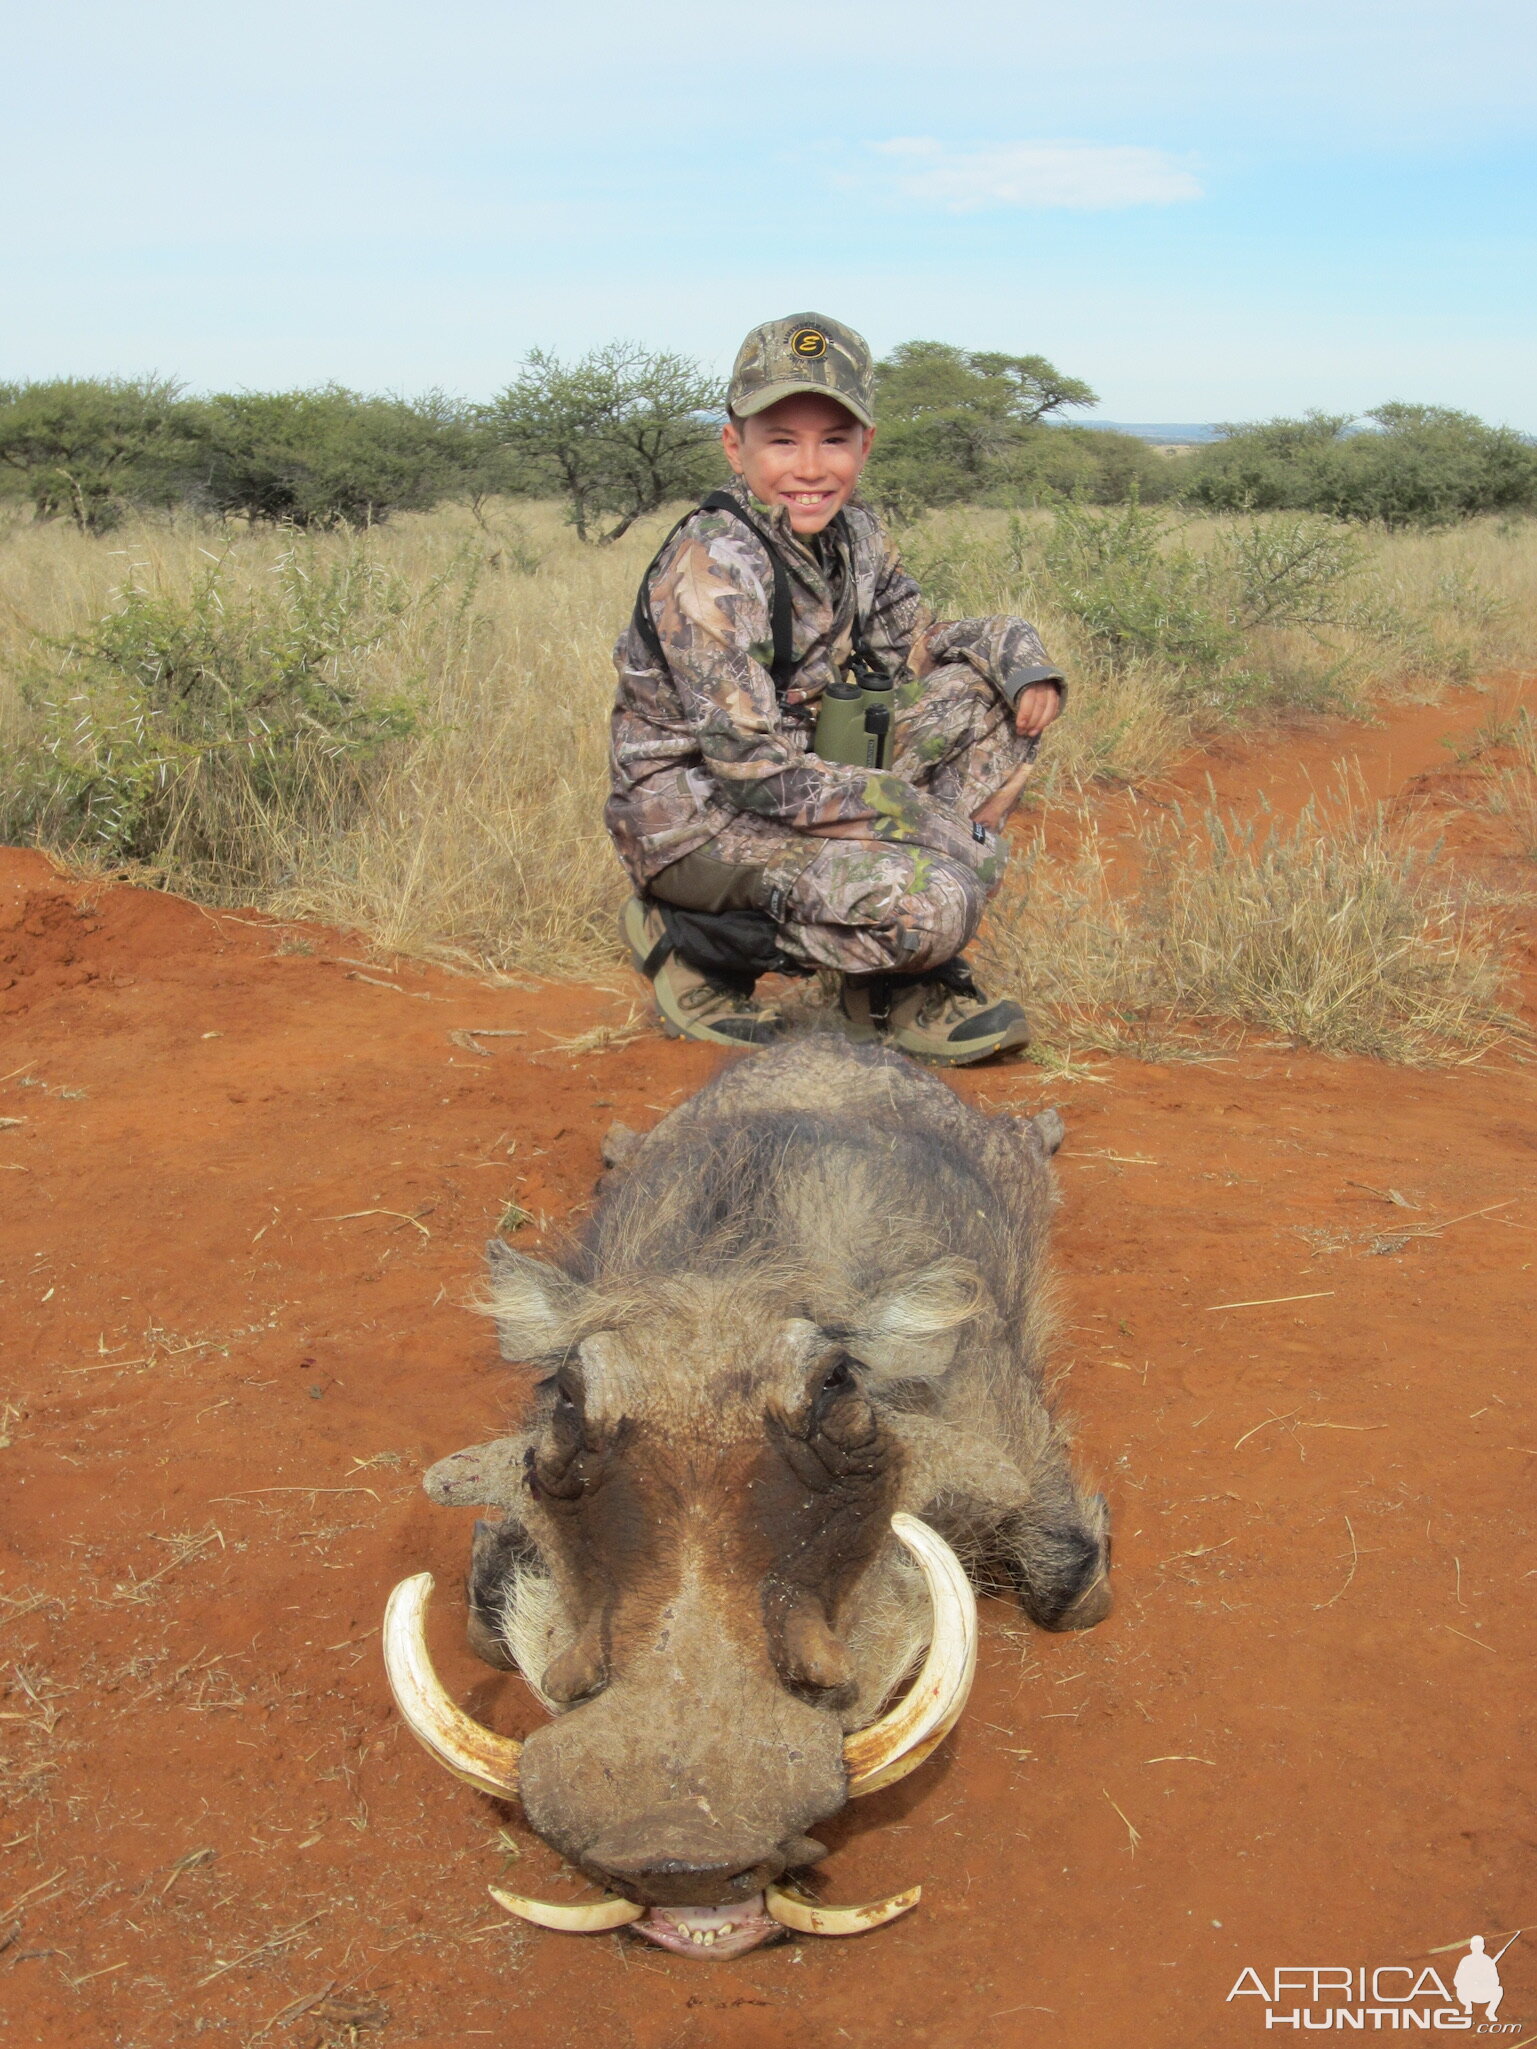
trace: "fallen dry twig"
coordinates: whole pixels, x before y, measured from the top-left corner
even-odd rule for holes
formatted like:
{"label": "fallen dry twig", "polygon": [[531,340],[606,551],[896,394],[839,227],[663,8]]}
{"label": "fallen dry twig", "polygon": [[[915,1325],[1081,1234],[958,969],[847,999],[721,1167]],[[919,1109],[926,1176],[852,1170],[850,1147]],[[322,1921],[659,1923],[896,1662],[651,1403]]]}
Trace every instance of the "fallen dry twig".
{"label": "fallen dry twig", "polygon": [[262,1943],[231,1960],[221,1960],[215,1969],[197,1981],[199,1987],[209,1984],[225,1973],[249,1963],[290,1942],[301,1932],[323,1916],[330,1909],[322,1909],[286,1929],[277,1932]]}
{"label": "fallen dry twig", "polygon": [[1142,1838],[1140,1833],[1105,1789],[1102,1788],[1103,1795],[1126,1827],[1130,1840],[1130,1850],[1133,1857]]}
{"label": "fallen dry twig", "polygon": [[1269,1306],[1313,1299],[1322,1299],[1335,1294],[1334,1289],[1300,1294],[1277,1298],[1264,1298],[1206,1306],[1206,1313],[1258,1306]]}
{"label": "fallen dry twig", "polygon": [[403,1223],[411,1224],[420,1231],[425,1238],[430,1238],[431,1234],[419,1220],[419,1216],[382,1208],[371,1208],[356,1212],[342,1213],[337,1216],[324,1218],[320,1221],[342,1221],[375,1216],[385,1216],[397,1218]]}
{"label": "fallen dry twig", "polygon": [[1334,1605],[1348,1589],[1354,1578],[1358,1562],[1359,1550],[1350,1518],[1346,1515],[1345,1519],[1351,1542],[1351,1559],[1348,1574],[1342,1586],[1328,1601],[1314,1604],[1315,1612]]}

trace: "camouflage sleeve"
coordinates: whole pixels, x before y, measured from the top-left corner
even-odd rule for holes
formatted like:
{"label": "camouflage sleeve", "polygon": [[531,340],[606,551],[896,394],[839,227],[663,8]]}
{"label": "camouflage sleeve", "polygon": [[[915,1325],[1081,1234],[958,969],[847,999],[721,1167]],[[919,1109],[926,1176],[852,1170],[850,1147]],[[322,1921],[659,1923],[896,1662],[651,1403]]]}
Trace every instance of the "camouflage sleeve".
{"label": "camouflage sleeve", "polygon": [[651,612],[670,674],[704,762],[727,801],[742,811],[803,831],[843,823],[862,824],[873,838],[927,847],[979,868],[994,857],[991,849],[975,840],[969,825],[895,775],[824,762],[806,751],[802,737],[789,729],[780,712],[771,675],[770,570],[761,545],[729,519],[706,516],[684,531],[650,585]]}
{"label": "camouflage sleeve", "polygon": [[1052,681],[1066,695],[1066,679],[1048,656],[1034,627],[1022,619],[1002,616],[975,620],[936,621],[883,529],[877,537],[885,552],[864,626],[867,644],[893,675],[912,662],[920,673],[955,660],[965,662],[990,683],[1013,705],[1026,687],[1039,682]]}
{"label": "camouflage sleeve", "polygon": [[1035,683],[1054,682],[1065,699],[1067,682],[1061,670],[1050,660],[1034,626],[1016,617],[998,616],[989,618],[930,623],[921,640],[928,667],[962,660],[997,688],[1010,704],[1016,703],[1022,691]]}

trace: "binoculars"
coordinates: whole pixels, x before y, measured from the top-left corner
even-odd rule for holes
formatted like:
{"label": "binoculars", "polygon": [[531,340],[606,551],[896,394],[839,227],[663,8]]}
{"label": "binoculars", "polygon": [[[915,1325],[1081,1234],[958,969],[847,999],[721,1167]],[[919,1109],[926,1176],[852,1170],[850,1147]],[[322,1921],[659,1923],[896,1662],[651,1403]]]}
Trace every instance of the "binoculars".
{"label": "binoculars", "polygon": [[877,769],[887,768],[890,759],[892,714],[892,682],[862,664],[854,664],[848,676],[830,684],[823,693],[814,733],[813,750],[822,760]]}

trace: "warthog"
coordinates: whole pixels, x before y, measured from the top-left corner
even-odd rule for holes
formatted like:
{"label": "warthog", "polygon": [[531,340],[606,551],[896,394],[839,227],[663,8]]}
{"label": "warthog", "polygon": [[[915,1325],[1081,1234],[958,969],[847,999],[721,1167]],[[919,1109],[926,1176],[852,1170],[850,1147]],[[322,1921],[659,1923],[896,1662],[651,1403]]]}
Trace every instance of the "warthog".
{"label": "warthog", "polygon": [[[1105,1506],[1079,1488],[1043,1397],[1044,1255],[1059,1118],[985,1117],[902,1057],[812,1036],[734,1065],[664,1120],[609,1179],[580,1249],[560,1268],[491,1243],[492,1301],[504,1356],[542,1369],[525,1432],[444,1458],[425,1481],[439,1503],[499,1507],[501,1520],[477,1525],[469,1578],[469,1640],[488,1663],[520,1670],[554,1717],[520,1746],[479,1726],[448,1699],[427,1661],[422,1623],[429,1576],[405,1582],[392,1599],[385,1646],[398,1701],[417,1736],[471,1784],[520,1800],[535,1831],[607,1890],[595,1907],[561,1908],[501,1895],[512,1910],[563,1928],[625,1925],[683,1954],[737,1955],[783,1926],[851,1933],[912,1903],[912,1894],[848,1915],[817,1906],[781,1879],[826,1854],[807,1830],[922,1761],[962,1709],[975,1653],[975,1605],[956,1552],[985,1584],[1011,1584],[1030,1618],[1048,1630],[1089,1627],[1110,1609]],[[901,1690],[926,1642],[918,1680]]]}

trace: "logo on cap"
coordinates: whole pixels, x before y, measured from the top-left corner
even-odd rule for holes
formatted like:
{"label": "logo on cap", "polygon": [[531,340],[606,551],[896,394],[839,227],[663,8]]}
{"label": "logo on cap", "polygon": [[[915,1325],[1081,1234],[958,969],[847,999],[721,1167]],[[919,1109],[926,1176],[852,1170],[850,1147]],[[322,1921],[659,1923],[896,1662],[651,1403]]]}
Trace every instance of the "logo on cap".
{"label": "logo on cap", "polygon": [[825,356],[828,346],[828,337],[819,330],[811,327],[803,327],[794,331],[788,340],[791,353],[801,359],[816,359]]}

